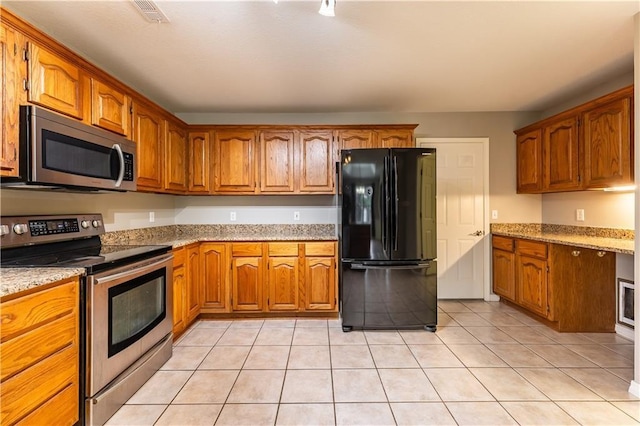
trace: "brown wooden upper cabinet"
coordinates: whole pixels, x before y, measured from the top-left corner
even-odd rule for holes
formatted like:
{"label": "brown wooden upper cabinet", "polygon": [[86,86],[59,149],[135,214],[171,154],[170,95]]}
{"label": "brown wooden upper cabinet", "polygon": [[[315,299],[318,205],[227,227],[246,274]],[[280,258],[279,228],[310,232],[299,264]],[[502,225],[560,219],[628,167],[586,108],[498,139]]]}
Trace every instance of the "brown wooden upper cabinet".
{"label": "brown wooden upper cabinet", "polygon": [[92,124],[96,126],[130,138],[131,136],[131,99],[126,94],[111,87],[97,79],[91,78],[91,116]]}
{"label": "brown wooden upper cabinet", "polygon": [[81,120],[83,119],[84,82],[83,73],[79,67],[44,48],[30,42],[28,46],[28,101],[54,110]]}
{"label": "brown wooden upper cabinet", "polygon": [[145,191],[160,191],[163,187],[164,149],[164,141],[165,135],[163,119],[155,109],[139,104],[134,104],[134,136],[133,140],[137,143],[137,155],[138,179],[137,184],[138,190]]}
{"label": "brown wooden upper cabinet", "polygon": [[578,136],[578,125],[579,121],[577,116],[573,115],[550,123],[543,127],[543,142],[542,146],[543,166],[543,187],[545,191],[563,191],[579,189],[581,184],[580,179],[580,170]]}
{"label": "brown wooden upper cabinet", "polygon": [[184,193],[188,190],[187,173],[188,147],[187,144],[187,133],[185,129],[173,121],[165,120],[166,134],[165,144],[164,185],[164,189],[170,192]]}
{"label": "brown wooden upper cabinet", "polygon": [[523,133],[517,134],[516,142],[517,146],[517,189],[519,193],[535,193],[541,191],[543,182],[542,173],[542,138],[540,129],[534,129]]}
{"label": "brown wooden upper cabinet", "polygon": [[374,148],[374,132],[370,130],[356,129],[352,130],[340,130],[338,133],[338,142],[340,150],[351,149],[370,148]]}
{"label": "brown wooden upper cabinet", "polygon": [[214,132],[214,145],[215,149],[214,164],[214,192],[219,193],[256,193],[257,187],[257,163],[255,154],[256,144],[256,134],[255,130],[234,129],[221,129]]}
{"label": "brown wooden upper cabinet", "polygon": [[519,193],[541,193],[595,189],[633,184],[633,157],[634,145],[632,132],[633,102],[633,86],[629,86],[523,128],[516,131],[517,155],[517,188]]}
{"label": "brown wooden upper cabinet", "polygon": [[285,192],[294,192],[294,131],[275,131],[261,131],[259,136],[260,144],[260,193],[276,192],[278,193]]}
{"label": "brown wooden upper cabinet", "polygon": [[26,101],[22,99],[24,92],[20,86],[26,75],[26,64],[22,60],[21,53],[24,47],[24,39],[23,35],[4,25],[0,25],[0,68],[4,74],[0,88],[1,119],[0,132],[0,176],[17,176],[18,172],[19,120],[19,105]]}
{"label": "brown wooden upper cabinet", "polygon": [[374,146],[381,148],[401,148],[414,147],[413,134],[413,129],[379,129],[375,131]]}
{"label": "brown wooden upper cabinet", "polygon": [[633,137],[631,133],[631,121],[633,116],[631,104],[633,99],[630,95],[604,104],[585,111],[583,115],[584,129],[584,142],[585,168],[584,185],[588,188],[599,188],[614,185],[623,185],[633,182]]}
{"label": "brown wooden upper cabinet", "polygon": [[205,131],[201,132],[189,132],[189,144],[188,151],[189,155],[188,168],[188,193],[207,194],[211,191],[211,178],[210,169],[213,162],[211,158],[212,152],[210,132]]}
{"label": "brown wooden upper cabinet", "polygon": [[333,137],[333,130],[326,130],[301,131],[299,135],[298,147],[299,151],[299,158],[297,179],[300,193],[333,193],[334,185],[334,160]]}

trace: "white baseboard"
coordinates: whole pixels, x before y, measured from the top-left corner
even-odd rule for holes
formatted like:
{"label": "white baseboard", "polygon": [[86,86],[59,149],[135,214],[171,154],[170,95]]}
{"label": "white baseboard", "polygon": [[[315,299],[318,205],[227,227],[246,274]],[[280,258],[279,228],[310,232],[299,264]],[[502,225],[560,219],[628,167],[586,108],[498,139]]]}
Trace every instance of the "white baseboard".
{"label": "white baseboard", "polygon": [[628,391],[630,393],[637,397],[640,397],[640,383],[639,383],[635,381],[631,381]]}
{"label": "white baseboard", "polygon": [[630,339],[628,340],[634,341],[634,329],[627,327],[624,326],[620,324],[616,324],[615,328],[615,332],[625,338]]}

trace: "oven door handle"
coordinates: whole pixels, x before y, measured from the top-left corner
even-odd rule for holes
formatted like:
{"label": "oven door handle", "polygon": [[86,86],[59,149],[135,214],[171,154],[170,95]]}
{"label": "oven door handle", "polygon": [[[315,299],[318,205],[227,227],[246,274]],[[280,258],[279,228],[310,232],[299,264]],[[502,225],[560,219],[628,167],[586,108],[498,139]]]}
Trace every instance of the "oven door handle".
{"label": "oven door handle", "polygon": [[172,253],[161,257],[152,259],[152,262],[142,262],[128,266],[124,271],[103,275],[90,276],[91,284],[96,285],[117,281],[117,282],[129,280],[141,276],[158,269],[158,267],[171,261],[173,257]]}

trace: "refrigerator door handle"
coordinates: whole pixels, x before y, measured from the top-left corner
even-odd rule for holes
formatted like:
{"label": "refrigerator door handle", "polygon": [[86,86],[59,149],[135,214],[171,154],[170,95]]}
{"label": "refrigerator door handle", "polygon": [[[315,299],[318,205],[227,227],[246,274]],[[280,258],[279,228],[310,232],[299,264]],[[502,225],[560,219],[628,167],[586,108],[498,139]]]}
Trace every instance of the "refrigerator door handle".
{"label": "refrigerator door handle", "polygon": [[385,155],[384,159],[383,180],[383,196],[382,196],[384,204],[383,208],[382,227],[382,242],[384,254],[387,255],[388,245],[388,228],[389,206],[390,197],[389,190],[389,181],[388,177],[389,167],[389,157]]}
{"label": "refrigerator door handle", "polygon": [[396,251],[398,250],[398,216],[399,212],[398,209],[398,179],[397,160],[397,156],[394,156],[393,159],[394,187],[393,200],[394,204],[394,208],[393,219],[394,225],[393,246],[393,250]]}
{"label": "refrigerator door handle", "polygon": [[424,263],[419,263],[412,265],[399,265],[395,266],[391,265],[369,265],[358,263],[351,263],[351,269],[360,270],[405,270],[426,269],[431,266],[429,262]]}

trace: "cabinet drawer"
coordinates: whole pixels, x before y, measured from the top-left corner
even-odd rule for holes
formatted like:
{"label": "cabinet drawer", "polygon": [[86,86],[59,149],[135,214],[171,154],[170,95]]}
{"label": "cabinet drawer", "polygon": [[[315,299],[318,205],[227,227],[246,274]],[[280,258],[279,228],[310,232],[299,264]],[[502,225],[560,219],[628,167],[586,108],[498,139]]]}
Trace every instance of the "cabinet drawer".
{"label": "cabinet drawer", "polygon": [[79,418],[78,399],[78,393],[79,391],[77,382],[65,387],[63,391],[57,394],[20,421],[18,426],[29,425],[72,425],[76,424]]}
{"label": "cabinet drawer", "polygon": [[33,328],[54,320],[59,317],[74,312],[79,299],[77,292],[77,280],[72,280],[49,289],[2,303],[1,316],[1,326],[0,333],[2,342],[28,331]]}
{"label": "cabinet drawer", "polygon": [[547,243],[527,240],[517,240],[517,250],[518,254],[523,255],[534,257],[542,259],[547,259]]}
{"label": "cabinet drawer", "polygon": [[310,256],[335,256],[335,242],[314,242],[312,243],[305,243],[305,255]]}
{"label": "cabinet drawer", "polygon": [[183,246],[183,248],[175,249],[172,252],[174,257],[173,262],[173,267],[175,268],[180,266],[184,264],[185,263],[186,255],[186,250]]}
{"label": "cabinet drawer", "polygon": [[281,243],[268,243],[268,252],[269,256],[298,256],[298,243]]}
{"label": "cabinet drawer", "polygon": [[[50,356],[3,382],[2,387],[2,423],[11,423],[33,410],[44,404],[56,394],[77,382],[78,358],[78,346],[72,345]],[[58,409],[49,411],[49,417],[56,414]],[[73,402],[77,412],[77,398]],[[55,421],[47,424],[60,424]]]}
{"label": "cabinet drawer", "polygon": [[77,344],[78,323],[77,318],[77,314],[74,313],[48,323],[15,338],[0,344],[0,350],[2,354],[2,362],[0,366],[0,379],[4,380],[39,362],[54,353],[72,344]]}
{"label": "cabinet drawer", "polygon": [[262,243],[232,243],[232,257],[255,256],[262,256],[263,250]]}
{"label": "cabinet drawer", "polygon": [[514,241],[512,238],[500,236],[495,236],[495,234],[492,238],[492,244],[493,248],[494,248],[510,252],[514,252]]}

